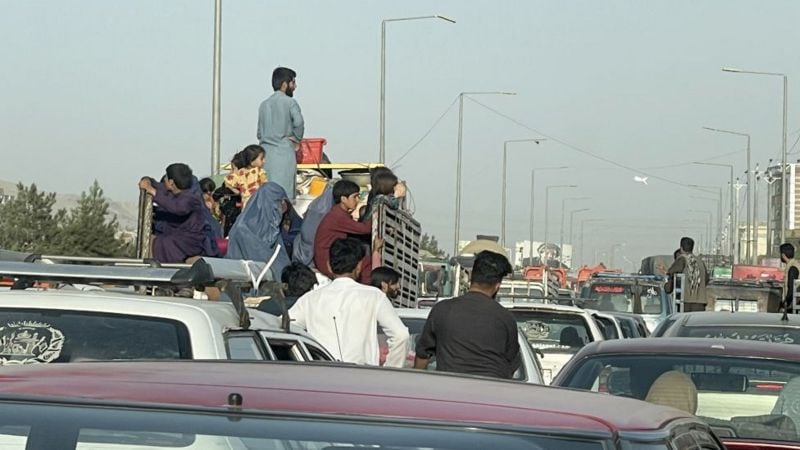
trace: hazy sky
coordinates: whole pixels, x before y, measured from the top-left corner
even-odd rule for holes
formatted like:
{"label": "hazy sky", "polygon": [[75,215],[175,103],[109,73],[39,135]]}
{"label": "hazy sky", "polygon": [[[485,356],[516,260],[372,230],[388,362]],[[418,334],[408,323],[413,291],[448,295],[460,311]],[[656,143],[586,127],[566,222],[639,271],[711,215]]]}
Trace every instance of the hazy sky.
{"label": "hazy sky", "polygon": [[[703,125],[752,133],[754,163],[779,158],[781,139],[781,78],[722,73],[721,66],[788,73],[790,146],[797,139],[800,61],[797,54],[799,1],[674,0],[654,1],[305,1],[225,0],[223,9],[222,160],[255,140],[257,105],[270,94],[269,77],[274,66],[286,65],[299,71],[297,98],[305,114],[307,137],[326,137],[328,154],[337,161],[365,161],[378,159],[380,23],[383,18],[436,14],[451,16],[458,24],[430,20],[389,24],[387,46],[387,159],[394,162],[414,144],[463,91],[515,91],[516,97],[480,96],[475,99],[552,138],[538,146],[518,143],[509,153],[509,241],[528,238],[530,168],[567,164],[569,170],[537,173],[536,239],[542,239],[545,185],[578,183],[579,189],[551,191],[550,237],[557,238],[562,198],[589,196],[592,200],[568,201],[567,209],[592,208],[576,216],[576,232],[581,219],[604,219],[603,225],[587,225],[587,256],[625,242],[621,254],[638,264],[641,255],[672,252],[682,234],[700,235],[706,217],[689,209],[717,209],[714,202],[690,198],[709,195],[651,178],[647,187],[633,181],[633,175],[657,175],[679,183],[723,186],[727,205],[726,169],[678,164],[725,155],[712,161],[735,164],[738,177],[745,171],[744,140],[701,130]],[[210,170],[210,146],[213,22],[213,0],[70,1],[0,0],[0,143],[3,154],[0,179],[30,183],[61,192],[81,192],[96,178],[114,200],[134,200],[136,179],[145,174],[159,175],[170,162],[185,161],[201,176]],[[530,138],[538,135],[466,99],[464,117],[464,172],[462,238],[481,233],[499,234],[502,148],[504,140]],[[452,243],[458,110],[455,104],[425,140],[396,169],[408,181],[419,221],[450,250]],[[577,148],[641,170],[629,171],[584,155]]]}

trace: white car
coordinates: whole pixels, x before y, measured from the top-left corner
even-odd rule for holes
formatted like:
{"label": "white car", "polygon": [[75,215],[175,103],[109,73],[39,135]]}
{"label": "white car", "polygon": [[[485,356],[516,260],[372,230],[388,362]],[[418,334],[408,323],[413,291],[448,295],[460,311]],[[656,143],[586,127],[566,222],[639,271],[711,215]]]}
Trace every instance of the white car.
{"label": "white car", "polygon": [[[406,367],[413,367],[414,363],[416,342],[421,334],[428,316],[430,309],[398,308],[396,310],[400,318],[409,330],[411,337],[406,362]],[[520,369],[514,374],[514,379],[517,380],[535,384],[544,384],[542,373],[542,368],[535,352],[528,343],[524,336],[520,332],[519,339],[522,363]],[[379,329],[379,337],[381,353],[381,362],[385,359],[386,353],[388,349],[385,344],[386,337],[381,334]],[[430,369],[435,368],[435,359],[428,368]]]}
{"label": "white car", "polygon": [[545,382],[549,384],[562,368],[580,348],[589,343],[595,341],[603,340],[603,334],[592,316],[590,312],[576,307],[532,302],[500,302],[513,314],[522,333],[534,349],[541,353],[541,363]]}
{"label": "white car", "polygon": [[289,332],[282,330],[279,318],[248,308],[249,326],[243,326],[232,303],[165,297],[152,297],[101,291],[56,290],[16,290],[0,292],[0,365],[131,359],[220,359],[243,360],[294,360],[298,361],[333,360],[329,352],[306,333],[294,326]]}

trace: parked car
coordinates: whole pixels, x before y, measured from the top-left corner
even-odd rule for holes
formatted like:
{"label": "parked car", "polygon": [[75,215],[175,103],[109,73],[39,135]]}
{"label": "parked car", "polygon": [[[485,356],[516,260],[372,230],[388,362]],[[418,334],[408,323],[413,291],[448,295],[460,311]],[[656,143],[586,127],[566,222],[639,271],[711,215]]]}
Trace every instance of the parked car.
{"label": "parked car", "polygon": [[576,300],[576,305],[600,311],[615,312],[621,312],[641,315],[647,325],[648,330],[652,332],[668,315],[676,311],[672,301],[662,288],[666,280],[661,276],[611,273],[604,272],[593,275],[589,282],[584,288],[580,299]]}
{"label": "parked car", "polygon": [[124,359],[204,359],[325,361],[334,359],[324,347],[299,328],[282,329],[278,318],[253,309],[245,310],[250,322],[245,325],[232,303],[163,297],[142,296],[100,291],[55,290],[41,291],[0,291],[0,343],[0,365],[97,361]]}
{"label": "parked car", "polygon": [[703,312],[681,313],[671,315],[653,333],[653,337],[686,337],[726,339],[756,340],[777,343],[800,344],[800,315],[788,314],[785,321],[782,313],[712,312]]}
{"label": "parked car", "polygon": [[122,362],[9,367],[0,372],[0,445],[6,450],[136,449],[141,448],[323,450],[338,448],[423,449],[595,450],[614,449],[666,450],[695,448],[722,449],[722,445],[705,424],[685,412],[628,399],[476,377],[326,364],[264,364],[187,361],[183,362]]}
{"label": "parked car", "polygon": [[[431,309],[397,308],[396,310],[399,316],[408,329],[411,337],[407,354],[405,367],[409,368],[414,367],[416,343],[422,333],[424,326]],[[515,380],[536,384],[544,384],[541,364],[536,353],[529,344],[524,335],[520,331],[519,340],[522,363],[520,369],[513,375]],[[381,365],[385,360],[388,349],[386,342],[386,337],[379,328],[378,333],[381,355]],[[428,370],[435,370],[435,356],[428,366]]]}
{"label": "parked car", "polygon": [[562,370],[553,382],[555,386],[574,388],[649,401],[682,409],[697,416],[708,423],[729,449],[800,449],[800,411],[797,407],[800,402],[800,347],[752,341],[680,338],[598,341],[585,346]]}
{"label": "parked car", "polygon": [[521,331],[533,348],[541,353],[541,362],[544,380],[547,384],[554,378],[564,364],[582,347],[591,342],[603,339],[603,334],[589,312],[580,308],[569,306],[528,302],[509,303],[501,302],[513,315]]}

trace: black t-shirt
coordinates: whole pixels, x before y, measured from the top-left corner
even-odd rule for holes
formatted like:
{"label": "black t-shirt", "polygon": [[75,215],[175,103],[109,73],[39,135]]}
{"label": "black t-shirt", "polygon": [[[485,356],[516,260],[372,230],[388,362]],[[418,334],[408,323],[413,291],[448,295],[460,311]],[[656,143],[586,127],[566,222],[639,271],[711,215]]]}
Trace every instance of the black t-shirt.
{"label": "black t-shirt", "polygon": [[493,299],[481,293],[470,292],[463,296],[439,302],[432,308],[416,347],[417,357],[428,359],[435,354],[437,370],[510,379],[521,364],[517,325],[511,313]]}

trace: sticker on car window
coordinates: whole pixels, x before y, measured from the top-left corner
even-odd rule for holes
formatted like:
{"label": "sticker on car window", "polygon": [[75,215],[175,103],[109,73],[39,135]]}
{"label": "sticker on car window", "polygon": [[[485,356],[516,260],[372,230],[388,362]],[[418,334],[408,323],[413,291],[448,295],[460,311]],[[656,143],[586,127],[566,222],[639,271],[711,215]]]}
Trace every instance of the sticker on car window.
{"label": "sticker on car window", "polygon": [[0,365],[34,364],[39,363],[48,363],[54,361],[60,356],[64,342],[64,336],[62,332],[46,323],[30,321],[8,323],[0,327]]}
{"label": "sticker on car window", "polygon": [[538,321],[531,320],[519,324],[519,328],[528,339],[546,339],[549,337],[551,330],[549,325],[545,323]]}

